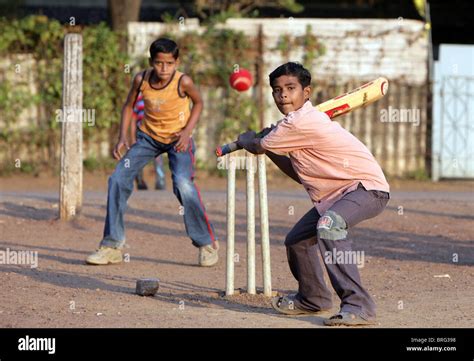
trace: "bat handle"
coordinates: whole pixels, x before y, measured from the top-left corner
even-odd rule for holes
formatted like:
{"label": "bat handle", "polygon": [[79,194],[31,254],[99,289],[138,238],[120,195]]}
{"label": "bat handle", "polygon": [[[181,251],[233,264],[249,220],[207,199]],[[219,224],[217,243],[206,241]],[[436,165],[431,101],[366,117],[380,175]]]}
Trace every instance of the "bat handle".
{"label": "bat handle", "polygon": [[231,153],[240,149],[243,149],[236,143],[238,142],[233,142],[231,143],[230,143],[217,147],[215,152],[216,154],[216,156],[221,157],[227,154]]}
{"label": "bat handle", "polygon": [[[242,147],[237,144],[237,141],[233,141],[235,142],[230,143],[220,146],[217,147],[215,152],[216,156],[220,157],[238,150],[243,149]],[[257,139],[258,138],[263,138],[267,133],[268,135],[268,131],[263,130],[256,134]]]}

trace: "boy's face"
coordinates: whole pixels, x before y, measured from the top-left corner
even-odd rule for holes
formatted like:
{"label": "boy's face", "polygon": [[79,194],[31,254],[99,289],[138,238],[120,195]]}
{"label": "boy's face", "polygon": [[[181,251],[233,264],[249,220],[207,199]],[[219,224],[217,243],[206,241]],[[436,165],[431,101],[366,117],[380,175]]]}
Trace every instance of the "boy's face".
{"label": "boy's face", "polygon": [[179,63],[179,59],[175,59],[171,53],[157,53],[154,59],[150,59],[150,66],[152,66],[155,72],[160,79],[161,80],[166,81],[170,79],[177,67]]}
{"label": "boy's face", "polygon": [[278,108],[285,116],[289,113],[297,110],[302,107],[305,102],[310,98],[311,88],[310,86],[303,88],[297,77],[289,75],[284,75],[274,79],[272,86],[273,91],[272,94],[275,102]]}

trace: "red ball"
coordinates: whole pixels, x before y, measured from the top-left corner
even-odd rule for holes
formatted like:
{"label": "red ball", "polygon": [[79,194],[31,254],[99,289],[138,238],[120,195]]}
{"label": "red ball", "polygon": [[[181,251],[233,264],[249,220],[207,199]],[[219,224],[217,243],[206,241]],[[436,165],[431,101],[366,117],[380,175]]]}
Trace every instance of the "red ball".
{"label": "red ball", "polygon": [[232,73],[229,78],[229,82],[232,88],[236,89],[238,91],[245,91],[249,89],[252,85],[253,83],[253,79],[251,73],[247,70],[243,68],[241,68],[237,71]]}

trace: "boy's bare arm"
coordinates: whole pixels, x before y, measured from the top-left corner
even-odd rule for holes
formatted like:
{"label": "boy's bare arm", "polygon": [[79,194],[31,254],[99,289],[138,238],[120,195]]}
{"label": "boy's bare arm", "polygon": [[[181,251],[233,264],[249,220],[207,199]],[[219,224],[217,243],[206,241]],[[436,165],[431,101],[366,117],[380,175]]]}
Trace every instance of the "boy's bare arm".
{"label": "boy's bare arm", "polygon": [[127,139],[128,130],[130,129],[130,125],[133,115],[133,109],[134,103],[137,97],[139,89],[142,79],[142,73],[138,73],[133,80],[131,88],[129,92],[125,103],[122,109],[120,129],[119,139],[113,151],[113,155],[115,159],[119,160],[121,157],[120,149],[124,146],[129,150],[129,143]]}
{"label": "boy's bare arm", "polygon": [[191,99],[193,104],[191,112],[189,119],[185,128],[187,130],[191,133],[198,121],[200,116],[203,109],[203,103],[202,98],[199,91],[190,77],[186,75],[184,75],[181,82],[181,88],[182,92],[188,95]]}
{"label": "boy's bare arm", "polygon": [[287,175],[301,185],[301,181],[294,169],[291,162],[290,158],[289,158],[285,156],[278,155],[267,150],[265,153],[279,168],[281,170]]}
{"label": "boy's bare arm", "polygon": [[131,144],[134,144],[136,141],[137,122],[137,119],[133,116],[132,115],[130,130],[130,136]]}
{"label": "boy's bare arm", "polygon": [[180,83],[180,93],[185,94],[191,98],[193,104],[189,118],[185,127],[183,130],[177,133],[179,139],[175,147],[177,151],[184,151],[187,149],[192,132],[198,121],[200,116],[203,109],[203,103],[202,98],[199,91],[190,77],[186,75],[184,75]]}

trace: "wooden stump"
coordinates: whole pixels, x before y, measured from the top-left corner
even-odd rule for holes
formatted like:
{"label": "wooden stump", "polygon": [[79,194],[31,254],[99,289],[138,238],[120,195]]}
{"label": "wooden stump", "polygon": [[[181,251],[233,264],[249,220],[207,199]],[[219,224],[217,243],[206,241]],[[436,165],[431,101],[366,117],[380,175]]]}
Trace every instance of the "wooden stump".
{"label": "wooden stump", "polygon": [[61,220],[70,220],[80,213],[82,205],[82,176],[83,172],[82,139],[82,99],[83,95],[82,86],[82,34],[66,34],[64,44],[64,59],[63,82],[62,109],[61,158],[60,185],[60,202],[59,211]]}

